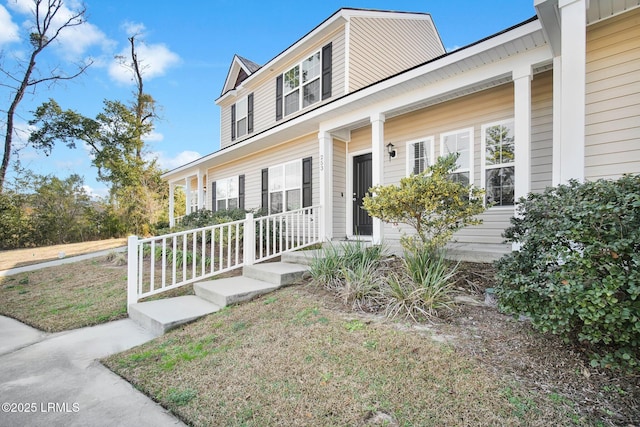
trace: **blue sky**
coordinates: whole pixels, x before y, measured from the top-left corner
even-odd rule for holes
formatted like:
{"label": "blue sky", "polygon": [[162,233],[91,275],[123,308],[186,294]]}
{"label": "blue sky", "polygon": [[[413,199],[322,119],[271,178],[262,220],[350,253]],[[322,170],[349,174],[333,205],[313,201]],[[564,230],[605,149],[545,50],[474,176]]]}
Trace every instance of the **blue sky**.
{"label": "blue sky", "polygon": [[[157,156],[163,169],[171,169],[219,149],[219,110],[214,101],[219,95],[232,59],[235,53],[263,65],[342,7],[427,12],[431,14],[445,46],[449,50],[466,45],[528,19],[534,15],[533,0],[421,0],[326,0],[314,2],[202,0],[176,1],[86,0],[88,23],[66,35],[59,45],[49,50],[38,63],[64,66],[80,59],[91,57],[95,62],[81,78],[52,88],[40,87],[35,94],[27,94],[20,108],[17,125],[28,131],[26,124],[37,106],[52,97],[65,109],[70,108],[92,118],[101,111],[104,99],[130,101],[134,85],[125,70],[114,63],[114,55],[127,54],[129,34],[138,33],[138,56],[146,67],[144,79],[145,91],[153,96],[161,108],[155,132],[147,138],[151,156]],[[106,195],[106,185],[96,180],[97,172],[91,166],[88,152],[80,146],[73,151],[59,144],[49,157],[26,148],[19,153],[22,165],[40,174],[54,174],[62,178],[74,173],[84,176],[87,189],[95,195]],[[32,0],[2,0],[0,5],[0,60],[6,66],[11,64],[11,58],[25,53],[26,22]],[[0,129],[8,106],[8,93],[0,86]],[[66,0],[64,5],[73,6],[78,0]]]}

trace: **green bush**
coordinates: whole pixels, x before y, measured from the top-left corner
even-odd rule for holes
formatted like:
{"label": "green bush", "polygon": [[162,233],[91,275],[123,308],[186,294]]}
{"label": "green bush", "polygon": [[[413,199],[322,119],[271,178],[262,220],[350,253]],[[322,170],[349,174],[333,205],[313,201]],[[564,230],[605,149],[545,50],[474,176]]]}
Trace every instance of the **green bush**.
{"label": "green bush", "polygon": [[628,175],[616,181],[603,180],[581,183],[572,180],[569,184],[547,189],[543,194],[531,194],[520,202],[517,217],[512,219],[512,226],[505,231],[506,240],[519,244],[521,249],[502,258],[497,264],[499,285],[496,290],[500,307],[508,313],[528,315],[537,329],[556,334],[587,349],[593,366],[640,370],[640,175],[632,176]]}

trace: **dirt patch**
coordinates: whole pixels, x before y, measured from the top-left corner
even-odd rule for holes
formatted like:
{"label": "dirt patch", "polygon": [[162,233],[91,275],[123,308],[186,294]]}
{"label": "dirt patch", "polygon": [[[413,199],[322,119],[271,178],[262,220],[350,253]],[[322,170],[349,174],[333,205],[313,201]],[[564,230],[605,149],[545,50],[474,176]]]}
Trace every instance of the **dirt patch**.
{"label": "dirt patch", "polygon": [[23,266],[30,265],[52,260],[105,250],[126,246],[127,242],[126,238],[114,239],[58,245],[42,247],[0,251],[0,271]]}

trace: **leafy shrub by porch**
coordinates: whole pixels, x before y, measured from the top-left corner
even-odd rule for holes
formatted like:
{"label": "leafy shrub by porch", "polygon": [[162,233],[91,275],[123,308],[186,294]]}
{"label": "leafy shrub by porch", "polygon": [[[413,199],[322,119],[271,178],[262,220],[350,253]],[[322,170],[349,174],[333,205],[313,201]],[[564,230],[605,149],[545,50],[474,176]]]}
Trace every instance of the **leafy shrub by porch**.
{"label": "leafy shrub by porch", "polygon": [[528,315],[536,327],[543,331],[549,331],[586,347],[592,356],[592,365],[628,369],[640,370],[640,175],[624,177],[616,181],[603,180],[581,183],[575,182],[548,189],[542,194],[530,194],[518,207],[519,217],[512,219],[512,226],[505,231],[505,238],[521,245],[521,249],[504,257],[497,262],[499,286],[497,290],[500,307],[508,313]]}

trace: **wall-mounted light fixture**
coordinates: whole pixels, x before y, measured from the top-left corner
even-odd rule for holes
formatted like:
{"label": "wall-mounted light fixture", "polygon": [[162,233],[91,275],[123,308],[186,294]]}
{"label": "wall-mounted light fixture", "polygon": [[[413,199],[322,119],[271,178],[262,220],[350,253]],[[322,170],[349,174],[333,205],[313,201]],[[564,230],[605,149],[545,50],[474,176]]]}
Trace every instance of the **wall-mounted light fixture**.
{"label": "wall-mounted light fixture", "polygon": [[396,156],[396,152],[395,147],[392,143],[390,143],[386,145],[388,154],[390,160]]}

